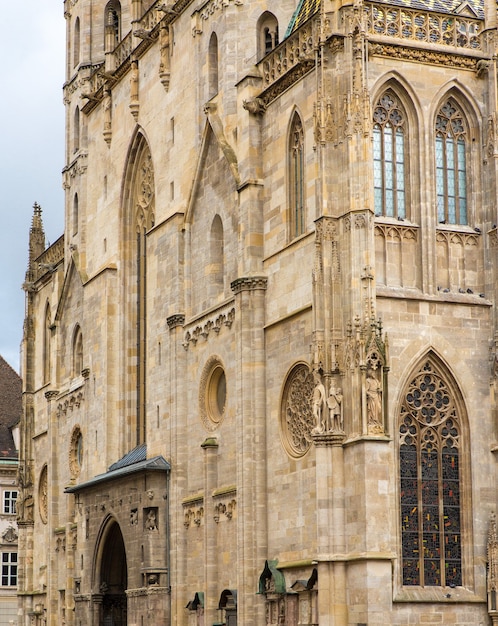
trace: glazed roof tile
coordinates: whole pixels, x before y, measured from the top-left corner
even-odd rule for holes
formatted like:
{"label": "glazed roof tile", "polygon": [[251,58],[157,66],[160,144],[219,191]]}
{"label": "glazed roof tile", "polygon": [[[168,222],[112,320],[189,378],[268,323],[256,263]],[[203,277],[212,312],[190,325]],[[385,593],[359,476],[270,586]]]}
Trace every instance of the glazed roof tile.
{"label": "glazed roof tile", "polygon": [[[375,0],[377,4],[382,4],[389,6],[405,7],[414,10],[430,11],[447,14],[460,14],[468,17],[473,15],[480,19],[484,19],[484,0],[440,0]],[[288,26],[285,37],[288,36],[319,11],[321,0],[299,0],[295,11]]]}

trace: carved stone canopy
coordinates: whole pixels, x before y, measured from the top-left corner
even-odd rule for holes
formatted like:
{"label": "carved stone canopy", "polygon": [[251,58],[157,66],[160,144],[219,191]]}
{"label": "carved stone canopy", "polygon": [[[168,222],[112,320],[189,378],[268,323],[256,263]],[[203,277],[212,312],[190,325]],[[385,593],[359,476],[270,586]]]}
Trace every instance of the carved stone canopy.
{"label": "carved stone canopy", "polygon": [[278,594],[286,594],[286,585],[284,576],[281,571],[277,569],[278,560],[266,560],[264,568],[260,576],[258,594],[265,594],[271,593]]}

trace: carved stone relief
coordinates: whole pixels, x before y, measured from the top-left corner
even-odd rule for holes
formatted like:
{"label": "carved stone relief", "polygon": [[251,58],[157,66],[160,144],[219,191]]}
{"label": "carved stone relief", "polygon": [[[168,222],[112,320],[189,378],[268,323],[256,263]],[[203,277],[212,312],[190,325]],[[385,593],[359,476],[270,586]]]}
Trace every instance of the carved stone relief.
{"label": "carved stone relief", "polygon": [[204,516],[204,501],[203,497],[198,497],[200,498],[191,499],[184,501],[183,505],[184,511],[184,525],[187,530],[190,527],[195,526],[199,527],[202,523]]}

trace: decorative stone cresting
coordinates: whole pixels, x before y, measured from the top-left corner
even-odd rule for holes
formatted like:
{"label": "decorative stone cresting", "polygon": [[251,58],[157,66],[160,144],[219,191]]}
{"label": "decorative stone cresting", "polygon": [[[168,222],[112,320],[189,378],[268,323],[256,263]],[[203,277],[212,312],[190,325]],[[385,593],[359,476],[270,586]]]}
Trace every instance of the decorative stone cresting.
{"label": "decorative stone cresting", "polygon": [[195,346],[200,338],[207,340],[211,332],[218,334],[224,326],[230,329],[232,326],[235,316],[235,308],[231,308],[229,311],[218,314],[215,318],[207,320],[201,324],[195,326],[195,328],[186,332],[183,344],[183,346],[187,351],[190,345]]}
{"label": "decorative stone cresting", "polygon": [[190,526],[195,526],[199,527],[202,523],[204,518],[204,496],[200,496],[190,499],[184,500],[183,504],[184,514],[184,525],[187,530]]}

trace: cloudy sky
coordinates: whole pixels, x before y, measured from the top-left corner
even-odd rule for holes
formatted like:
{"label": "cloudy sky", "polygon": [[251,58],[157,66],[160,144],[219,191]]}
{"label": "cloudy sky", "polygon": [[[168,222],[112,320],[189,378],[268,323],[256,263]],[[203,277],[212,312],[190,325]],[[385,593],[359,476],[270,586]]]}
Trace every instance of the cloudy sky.
{"label": "cloudy sky", "polygon": [[2,122],[2,132],[0,138],[0,212],[1,216],[0,239],[1,278],[0,283],[0,354],[19,372],[19,348],[21,339],[24,313],[24,293],[21,289],[27,264],[27,245],[34,201],[41,205],[47,241],[54,242],[63,232],[63,199],[61,171],[64,165],[64,110],[62,102],[62,87],[64,80],[65,48],[65,21],[63,15],[63,0],[24,0],[20,2],[2,2],[2,35],[0,39],[0,57],[2,61],[0,72],[0,118]]}

